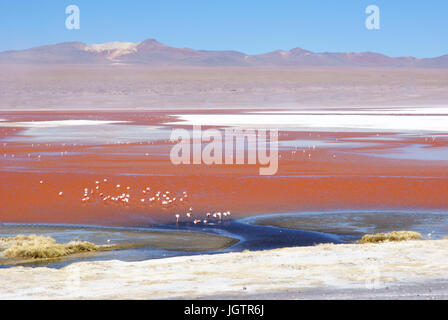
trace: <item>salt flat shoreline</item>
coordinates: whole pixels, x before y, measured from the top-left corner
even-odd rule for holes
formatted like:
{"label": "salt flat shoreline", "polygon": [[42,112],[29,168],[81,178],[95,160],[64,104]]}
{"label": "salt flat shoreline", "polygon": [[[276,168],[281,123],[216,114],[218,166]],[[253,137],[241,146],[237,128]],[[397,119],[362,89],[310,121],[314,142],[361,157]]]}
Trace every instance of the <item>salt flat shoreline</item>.
{"label": "salt flat shoreline", "polygon": [[419,241],[395,242],[376,244],[331,244],[260,251],[249,251],[208,255],[186,256],[149,260],[139,262],[103,261],[74,263],[61,269],[18,267],[0,269],[0,299],[7,299],[279,299],[397,299],[401,298],[436,299],[448,299],[448,240],[421,240]]}

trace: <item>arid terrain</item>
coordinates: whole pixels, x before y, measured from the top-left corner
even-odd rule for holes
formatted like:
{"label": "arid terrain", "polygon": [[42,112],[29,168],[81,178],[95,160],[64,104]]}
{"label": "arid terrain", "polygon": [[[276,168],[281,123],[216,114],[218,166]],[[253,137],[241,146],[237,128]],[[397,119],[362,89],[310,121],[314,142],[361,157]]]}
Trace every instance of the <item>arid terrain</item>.
{"label": "arid terrain", "polygon": [[142,65],[4,65],[0,69],[0,110],[51,110],[66,109],[82,110],[163,109],[183,108],[192,109],[231,108],[284,108],[314,106],[327,107],[337,106],[342,107],[413,105],[442,105],[448,100],[448,72],[444,69],[371,68],[341,67],[285,67],[281,68],[217,67],[202,68],[196,67],[170,67],[160,68]]}

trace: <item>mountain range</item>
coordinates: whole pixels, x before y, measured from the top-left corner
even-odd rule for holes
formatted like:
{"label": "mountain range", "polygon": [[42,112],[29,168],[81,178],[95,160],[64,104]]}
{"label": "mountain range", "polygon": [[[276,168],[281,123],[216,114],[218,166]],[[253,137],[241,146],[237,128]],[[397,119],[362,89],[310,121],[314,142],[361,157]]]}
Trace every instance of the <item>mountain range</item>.
{"label": "mountain range", "polygon": [[317,66],[340,67],[405,67],[428,68],[448,68],[448,54],[437,58],[390,57],[379,53],[369,52],[354,53],[350,52],[326,52],[318,53],[298,48],[287,50],[278,50],[263,54],[250,55],[236,51],[213,51],[171,47],[163,44],[154,39],[148,39],[138,43],[126,42],[113,42],[89,45],[81,42],[68,42],[31,48],[31,49],[0,52],[0,64],[92,64],[111,65],[122,64],[160,66],[186,66],[219,67],[225,66],[232,67],[296,67]]}

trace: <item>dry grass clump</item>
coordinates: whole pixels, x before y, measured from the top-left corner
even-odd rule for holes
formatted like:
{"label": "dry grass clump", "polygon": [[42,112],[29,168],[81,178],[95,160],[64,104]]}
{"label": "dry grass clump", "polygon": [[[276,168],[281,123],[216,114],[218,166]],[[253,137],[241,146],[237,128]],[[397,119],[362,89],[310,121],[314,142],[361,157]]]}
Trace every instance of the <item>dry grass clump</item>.
{"label": "dry grass clump", "polygon": [[422,238],[421,234],[417,232],[407,231],[392,231],[394,232],[386,233],[370,234],[364,235],[360,241],[362,243],[374,243],[385,242],[398,241],[417,240],[421,240]]}
{"label": "dry grass clump", "polygon": [[58,243],[53,238],[49,237],[32,235],[27,236],[19,235],[15,237],[0,238],[0,251],[2,251],[2,255],[7,258],[25,258],[40,259],[61,257],[70,255],[76,253],[98,251],[98,246],[89,242],[73,241],[64,244]]}

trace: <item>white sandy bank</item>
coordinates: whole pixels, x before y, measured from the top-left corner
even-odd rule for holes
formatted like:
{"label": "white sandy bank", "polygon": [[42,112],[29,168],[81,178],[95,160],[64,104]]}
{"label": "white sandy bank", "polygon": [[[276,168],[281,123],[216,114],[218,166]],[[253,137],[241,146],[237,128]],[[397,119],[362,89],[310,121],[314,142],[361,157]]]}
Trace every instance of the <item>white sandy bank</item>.
{"label": "white sandy bank", "polygon": [[[382,131],[403,132],[412,131],[447,132],[448,128],[446,124],[446,115],[425,114],[423,115],[393,114],[377,111],[377,114],[371,114],[364,112],[360,112],[356,114],[338,113],[334,113],[324,114],[320,113],[310,114],[281,114],[283,113],[256,114],[176,114],[178,121],[166,123],[177,125],[193,125],[225,126],[273,128],[298,128],[303,130],[336,131],[340,130],[347,131],[354,130],[359,132],[368,131]],[[427,109],[422,109],[423,114]]]}
{"label": "white sandy bank", "polygon": [[448,279],[448,240],[424,240],[394,243],[372,244],[322,245],[311,247],[288,248],[258,252],[229,253],[225,254],[170,258],[138,262],[104,261],[75,263],[61,269],[18,267],[0,269],[0,298],[5,299],[25,298],[30,299],[77,299],[81,298],[94,299],[154,299],[177,298],[197,298],[207,296],[226,296],[243,293],[248,295],[313,288],[383,288],[393,284],[422,283],[436,279]]}

